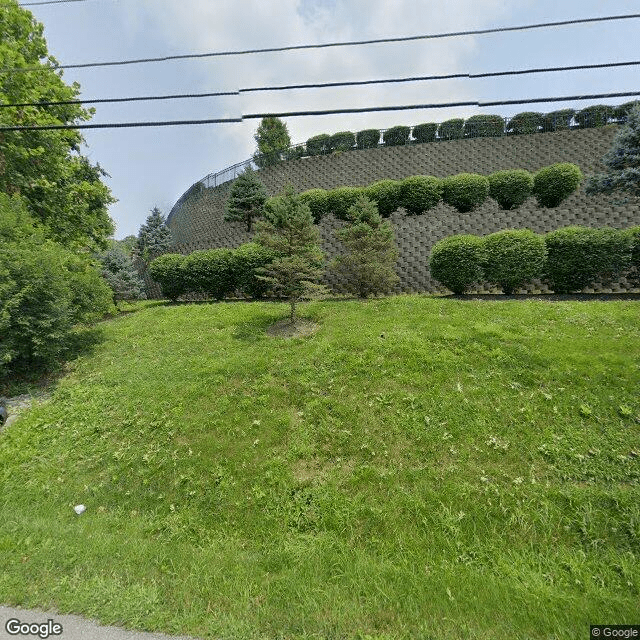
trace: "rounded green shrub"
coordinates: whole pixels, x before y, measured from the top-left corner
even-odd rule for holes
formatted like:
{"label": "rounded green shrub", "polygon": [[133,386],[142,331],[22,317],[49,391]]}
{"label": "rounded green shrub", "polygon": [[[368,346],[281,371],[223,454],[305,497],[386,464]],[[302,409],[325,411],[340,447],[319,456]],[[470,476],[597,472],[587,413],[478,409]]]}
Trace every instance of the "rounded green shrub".
{"label": "rounded green shrub", "polygon": [[160,285],[161,291],[163,296],[175,302],[179,297],[188,291],[184,268],[183,269],[186,256],[179,254],[163,254],[152,261],[149,266],[148,271],[152,279]]}
{"label": "rounded green shrub", "polygon": [[232,250],[224,248],[194,251],[185,260],[183,267],[186,281],[189,291],[208,295],[219,301],[233,292],[236,287],[234,271],[233,254]]}
{"label": "rounded green shrub", "polygon": [[301,201],[308,205],[314,219],[314,223],[318,224],[322,218],[330,212],[328,208],[328,191],[320,188],[316,188],[305,191],[299,194]]}
{"label": "rounded green shrub", "polygon": [[438,128],[438,139],[448,140],[459,139],[463,138],[464,132],[464,126],[465,122],[464,119],[460,119],[456,118],[445,121],[440,124]]}
{"label": "rounded green shrub", "polygon": [[298,159],[304,156],[306,154],[304,145],[298,145],[289,148],[283,152],[284,160],[293,160]]}
{"label": "rounded green shrub", "polygon": [[359,196],[363,194],[363,188],[357,187],[344,186],[327,191],[327,210],[331,213],[338,219],[343,220],[347,220],[350,207],[355,204]]}
{"label": "rounded green shrub", "polygon": [[547,251],[543,237],[527,229],[518,230],[503,230],[484,237],[483,242],[481,264],[486,280],[500,286],[505,294],[510,295],[517,289],[534,279],[542,276]]}
{"label": "rounded green shrub", "polygon": [[464,126],[464,138],[489,137],[499,137],[504,135],[505,123],[503,117],[498,115],[475,115],[466,120]]}
{"label": "rounded green shrub", "polygon": [[412,176],[404,179],[400,183],[400,202],[402,207],[404,207],[408,215],[418,215],[423,213],[436,206],[442,200],[443,185],[440,179],[430,176]]}
{"label": "rounded green shrub", "polygon": [[507,132],[516,135],[537,133],[541,130],[544,124],[544,118],[543,114],[536,112],[522,112],[512,117],[507,124]]}
{"label": "rounded green shrub", "polygon": [[579,226],[572,226],[559,229],[546,234],[547,258],[544,271],[544,278],[554,292],[559,293],[575,292],[591,285],[600,278],[607,279],[614,278],[626,270],[631,265],[631,236],[627,233],[609,228],[596,229]]}
{"label": "rounded green shrub", "polygon": [[583,174],[577,165],[570,163],[558,163],[541,169],[534,175],[534,181],[533,192],[540,206],[550,208],[557,207],[560,203],[577,190],[583,178]]}
{"label": "rounded green shrub", "polygon": [[614,114],[614,108],[608,105],[591,105],[579,111],[575,114],[575,118],[581,129],[582,128],[591,128],[603,126],[607,124],[609,120]]}
{"label": "rounded green shrub", "polygon": [[455,294],[460,295],[477,283],[483,281],[483,274],[481,264],[483,242],[482,238],[474,235],[454,235],[439,241],[433,246],[429,259],[429,267],[431,275]]}
{"label": "rounded green shrub", "polygon": [[400,125],[402,126],[395,126],[385,130],[383,134],[383,141],[386,146],[399,146],[409,144],[410,131],[411,131],[410,127]]}
{"label": "rounded green shrub", "polygon": [[357,132],[356,137],[356,144],[358,149],[377,148],[380,140],[380,130],[376,129],[368,129]]}
{"label": "rounded green shrub", "polygon": [[434,141],[437,133],[438,125],[437,123],[425,123],[423,124],[415,125],[412,130],[412,135],[415,140],[419,143],[425,143]]}
{"label": "rounded green shrub", "polygon": [[331,137],[327,134],[319,134],[321,135],[314,136],[308,139],[306,143],[306,148],[308,155],[313,156],[321,155],[329,153],[330,149],[329,143]]}
{"label": "rounded green shrub", "polygon": [[389,218],[401,205],[401,181],[388,179],[378,181],[367,186],[364,190],[364,195],[377,204],[379,213],[384,218]]}
{"label": "rounded green shrub", "polygon": [[626,230],[625,232],[629,238],[631,255],[629,269],[627,276],[630,282],[636,286],[640,286],[640,225]]}
{"label": "rounded green shrub", "polygon": [[258,268],[266,267],[279,255],[273,250],[254,242],[250,242],[242,245],[233,251],[233,267],[236,287],[239,292],[246,297],[256,299],[263,297],[269,293],[270,287],[267,283],[257,278],[255,271]]}
{"label": "rounded green shrub", "polygon": [[564,109],[550,112],[544,115],[543,128],[544,131],[553,131],[566,130],[570,128],[572,119],[575,114],[575,109]]}
{"label": "rounded green shrub", "polygon": [[640,100],[636,100],[634,101],[628,102],[620,105],[614,108],[612,117],[618,120],[626,120],[628,114],[634,106],[640,105]]}
{"label": "rounded green shrub", "polygon": [[525,170],[502,170],[494,173],[488,176],[490,189],[488,194],[499,204],[502,209],[508,210],[516,208],[524,203],[532,193],[534,180],[532,174]]}
{"label": "rounded green shrub", "polygon": [[347,151],[352,149],[355,145],[355,134],[352,132],[346,131],[344,132],[339,132],[331,135],[328,144],[330,151]]}
{"label": "rounded green shrub", "polygon": [[463,173],[443,179],[443,198],[444,202],[454,207],[460,212],[467,212],[472,210],[483,203],[489,195],[489,181],[487,177],[477,174]]}

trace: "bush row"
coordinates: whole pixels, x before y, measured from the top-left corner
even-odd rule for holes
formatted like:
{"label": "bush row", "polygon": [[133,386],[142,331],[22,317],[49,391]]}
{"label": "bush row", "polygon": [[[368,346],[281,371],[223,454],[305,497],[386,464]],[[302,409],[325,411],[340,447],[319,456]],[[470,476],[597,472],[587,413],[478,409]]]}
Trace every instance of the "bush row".
{"label": "bush row", "polygon": [[274,252],[256,243],[246,243],[235,249],[222,248],[196,251],[186,256],[179,254],[165,254],[152,261],[149,267],[149,274],[160,286],[163,296],[174,301],[182,295],[190,293],[204,294],[219,300],[236,293],[251,298],[260,298],[268,293],[267,284],[255,277],[255,269],[269,264],[276,256]]}
{"label": "bush row", "polygon": [[625,274],[634,284],[640,284],[640,226],[625,230],[572,226],[559,229],[543,235],[536,234],[529,230],[505,230],[482,237],[471,235],[456,235],[443,239],[434,245],[429,260],[431,275],[456,294],[460,294],[482,282],[501,287],[505,294],[509,294],[535,279],[542,279],[555,293],[568,293],[582,290],[600,280],[611,281]]}
{"label": "bush row", "polygon": [[[624,121],[628,112],[637,101],[632,101],[617,106],[601,105],[592,105],[578,111],[571,109],[556,110],[548,113],[530,112],[523,112],[506,119],[499,115],[475,115],[467,119],[457,118],[440,123],[425,123],[412,126],[397,126],[384,130],[382,134],[382,145],[387,146],[405,145],[415,142],[419,143],[466,138],[529,134],[545,131],[557,131],[571,128],[574,121],[577,128],[589,128],[602,126],[614,121]],[[285,154],[288,160],[306,155],[312,156],[356,149],[377,148],[381,141],[381,131],[377,129],[367,129],[356,133],[345,131],[332,134],[319,134],[307,140],[306,145],[298,145]]]}
{"label": "bush row", "polygon": [[[346,220],[349,211],[360,195],[364,195],[376,203],[381,216],[388,217],[402,206],[408,215],[420,215],[433,208],[441,201],[454,207],[461,212],[468,212],[479,206],[490,196],[504,209],[517,208],[533,195],[543,207],[556,207],[577,189],[583,177],[579,167],[570,163],[559,163],[542,169],[534,174],[524,170],[511,170],[499,171],[487,176],[465,173],[442,179],[431,176],[412,176],[399,181],[389,179],[378,181],[365,187],[344,186],[329,190],[314,188],[299,195],[309,207],[316,223],[330,213],[339,219]],[[267,199],[266,208],[272,207],[280,196]]]}

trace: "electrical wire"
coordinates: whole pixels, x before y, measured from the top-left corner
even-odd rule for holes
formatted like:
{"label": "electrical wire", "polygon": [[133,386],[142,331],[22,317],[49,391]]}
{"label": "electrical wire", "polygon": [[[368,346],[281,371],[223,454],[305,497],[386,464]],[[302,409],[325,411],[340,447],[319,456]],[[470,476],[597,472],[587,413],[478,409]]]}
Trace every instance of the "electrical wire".
{"label": "electrical wire", "polygon": [[231,51],[212,52],[197,54],[188,54],[114,61],[44,66],[10,68],[0,69],[0,73],[38,71],[54,69],[64,69],[98,67],[126,65],[175,60],[244,55],[337,47],[354,46],[445,38],[529,30],[543,28],[640,18],[640,13],[568,20],[517,26],[492,28],[434,34],[401,37],[315,44],[296,45]]}
{"label": "electrical wire", "polygon": [[220,123],[235,123],[251,119],[261,119],[267,117],[293,117],[389,111],[434,109],[467,106],[485,107],[490,106],[553,102],[576,101],[606,98],[640,96],[640,91],[604,94],[590,94],[570,96],[480,102],[472,101],[379,107],[352,108],[340,109],[270,113],[244,114],[239,118],[228,118],[143,122],[132,122],[71,125],[73,124],[51,125],[0,126],[0,131],[58,130],[65,129],[93,129],[172,126]]}
{"label": "electrical wire", "polygon": [[25,3],[20,3],[18,6],[24,7],[27,6],[46,5],[55,4],[60,4],[74,2],[83,2],[87,0],[42,0],[44,1]]}
{"label": "electrical wire", "polygon": [[387,79],[302,84],[246,88],[235,91],[158,95],[116,98],[82,99],[59,101],[47,101],[0,104],[0,109],[12,107],[43,107],[64,105],[110,103],[186,99],[225,96],[237,96],[243,93],[256,92],[264,92],[349,86],[427,81],[451,79],[468,79],[550,72],[605,68],[640,65],[640,61],[625,62],[578,65],[562,67],[540,68],[479,73],[480,74],[456,74],[429,76],[421,76]]}

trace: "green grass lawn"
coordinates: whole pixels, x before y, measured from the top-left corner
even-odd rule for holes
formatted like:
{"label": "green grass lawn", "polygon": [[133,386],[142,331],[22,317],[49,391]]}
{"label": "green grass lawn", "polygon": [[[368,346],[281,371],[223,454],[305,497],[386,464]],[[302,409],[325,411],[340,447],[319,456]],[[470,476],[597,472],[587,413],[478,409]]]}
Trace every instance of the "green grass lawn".
{"label": "green grass lawn", "polygon": [[[0,602],[74,612],[133,628],[229,639],[318,638],[488,640],[588,638],[589,624],[638,624],[640,616],[640,302],[465,301],[403,295],[371,301],[317,302],[302,305],[301,313],[321,325],[315,336],[290,339],[266,336],[265,329],[288,312],[285,304],[259,303],[152,305],[100,325],[104,340],[75,362],[48,402],[31,410],[0,435]],[[83,503],[88,511],[77,517],[72,506]]]}

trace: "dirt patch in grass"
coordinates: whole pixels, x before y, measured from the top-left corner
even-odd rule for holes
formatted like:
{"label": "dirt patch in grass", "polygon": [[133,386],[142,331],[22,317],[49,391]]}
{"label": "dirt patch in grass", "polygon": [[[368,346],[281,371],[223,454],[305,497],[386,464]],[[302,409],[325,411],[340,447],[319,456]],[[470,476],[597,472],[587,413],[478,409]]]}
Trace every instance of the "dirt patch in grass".
{"label": "dirt patch in grass", "polygon": [[304,319],[296,319],[292,324],[289,318],[284,318],[267,327],[266,331],[268,335],[279,337],[304,337],[313,335],[319,329],[319,325],[312,320]]}

